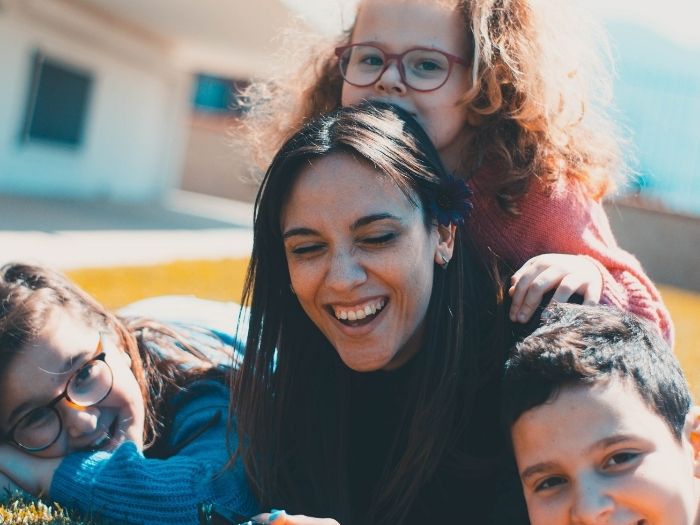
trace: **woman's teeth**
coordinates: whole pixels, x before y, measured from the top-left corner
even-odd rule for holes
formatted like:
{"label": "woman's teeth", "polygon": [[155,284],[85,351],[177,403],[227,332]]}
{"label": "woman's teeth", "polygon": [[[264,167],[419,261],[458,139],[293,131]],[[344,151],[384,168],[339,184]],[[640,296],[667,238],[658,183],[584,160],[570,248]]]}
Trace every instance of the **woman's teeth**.
{"label": "woman's teeth", "polygon": [[334,313],[337,319],[342,320],[355,321],[364,319],[369,316],[374,315],[384,307],[385,303],[384,299],[380,299],[359,307],[347,308],[333,307]]}

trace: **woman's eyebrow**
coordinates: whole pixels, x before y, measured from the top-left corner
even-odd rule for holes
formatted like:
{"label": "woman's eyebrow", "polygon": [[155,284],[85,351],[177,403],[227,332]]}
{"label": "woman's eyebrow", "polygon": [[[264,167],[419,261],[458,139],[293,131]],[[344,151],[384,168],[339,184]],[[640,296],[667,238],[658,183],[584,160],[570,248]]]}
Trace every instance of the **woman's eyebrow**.
{"label": "woman's eyebrow", "polygon": [[283,240],[287,239],[294,236],[305,236],[318,235],[317,231],[310,228],[299,227],[297,228],[293,228],[286,231],[283,235]]}
{"label": "woman's eyebrow", "polygon": [[373,214],[360,218],[353,223],[350,230],[355,230],[363,226],[365,226],[374,222],[384,220],[390,220],[401,221],[400,217],[394,215],[390,213],[376,213],[378,214]]}
{"label": "woman's eyebrow", "polygon": [[[350,226],[350,230],[352,231],[377,221],[386,220],[393,220],[401,222],[401,218],[390,213],[377,213],[359,218]],[[283,240],[285,240],[295,236],[306,236],[319,235],[318,231],[311,228],[303,227],[298,227],[296,228],[291,228],[283,233]]]}

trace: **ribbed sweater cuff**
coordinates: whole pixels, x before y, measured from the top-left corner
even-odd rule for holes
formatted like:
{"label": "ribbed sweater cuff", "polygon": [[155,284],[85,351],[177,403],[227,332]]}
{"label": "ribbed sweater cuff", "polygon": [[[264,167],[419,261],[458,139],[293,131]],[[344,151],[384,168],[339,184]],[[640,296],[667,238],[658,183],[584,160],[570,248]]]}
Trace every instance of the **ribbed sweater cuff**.
{"label": "ribbed sweater cuff", "polygon": [[81,508],[90,508],[93,490],[96,484],[96,479],[111,453],[105,452],[93,452],[91,453],[72,453],[65,457],[54,474],[49,494],[52,499],[64,505],[77,506]]}

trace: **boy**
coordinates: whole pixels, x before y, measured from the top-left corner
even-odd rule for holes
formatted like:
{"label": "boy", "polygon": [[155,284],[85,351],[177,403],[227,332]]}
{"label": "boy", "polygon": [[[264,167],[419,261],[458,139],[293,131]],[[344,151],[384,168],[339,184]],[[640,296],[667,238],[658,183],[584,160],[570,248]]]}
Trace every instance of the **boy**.
{"label": "boy", "polygon": [[544,325],[517,345],[506,365],[503,389],[503,417],[511,436],[513,448],[532,525],[618,525],[700,525],[700,408],[693,406],[688,386],[678,363],[668,346],[651,326],[631,315],[608,307],[561,304],[546,310]]}

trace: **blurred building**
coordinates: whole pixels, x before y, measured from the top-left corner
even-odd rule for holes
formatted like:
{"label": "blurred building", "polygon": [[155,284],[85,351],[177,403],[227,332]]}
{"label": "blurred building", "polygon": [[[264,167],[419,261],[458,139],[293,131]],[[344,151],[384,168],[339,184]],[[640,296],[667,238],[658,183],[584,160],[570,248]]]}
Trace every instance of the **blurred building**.
{"label": "blurred building", "polygon": [[135,201],[157,199],[167,188],[178,187],[234,197],[252,193],[236,182],[247,172],[237,153],[228,147],[226,130],[236,115],[235,87],[275,69],[276,34],[294,17],[288,7],[276,0],[0,0],[0,64],[4,72],[0,89],[0,193],[21,195]]}

